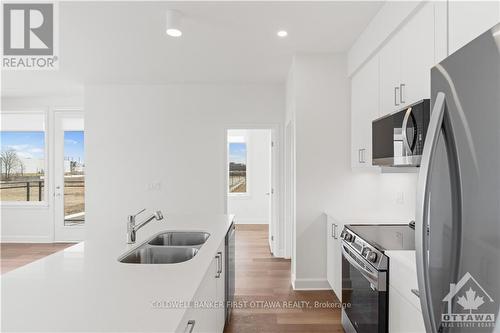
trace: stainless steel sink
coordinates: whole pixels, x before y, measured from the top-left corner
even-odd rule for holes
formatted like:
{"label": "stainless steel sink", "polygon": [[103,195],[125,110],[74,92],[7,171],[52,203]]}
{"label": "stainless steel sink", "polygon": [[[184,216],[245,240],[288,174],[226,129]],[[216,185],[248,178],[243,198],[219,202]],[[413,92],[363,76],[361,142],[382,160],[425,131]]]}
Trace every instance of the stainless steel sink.
{"label": "stainless steel sink", "polygon": [[123,263],[136,264],[172,264],[187,261],[193,258],[199,250],[197,248],[189,247],[156,247],[144,245],[120,257],[119,261]]}
{"label": "stainless steel sink", "polygon": [[148,242],[149,245],[160,246],[198,246],[202,245],[206,242],[210,235],[209,233],[203,232],[192,232],[175,231],[171,232],[167,232],[160,234],[156,236]]}

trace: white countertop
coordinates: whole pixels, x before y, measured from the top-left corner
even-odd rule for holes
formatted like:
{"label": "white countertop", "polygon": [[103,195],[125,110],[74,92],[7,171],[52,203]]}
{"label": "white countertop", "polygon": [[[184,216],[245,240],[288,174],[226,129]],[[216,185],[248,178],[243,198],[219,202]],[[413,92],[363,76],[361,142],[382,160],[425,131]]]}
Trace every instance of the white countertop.
{"label": "white countertop", "polygon": [[[170,216],[166,215],[164,220],[151,222],[138,231],[136,245],[126,245],[125,224],[99,240],[88,240],[32,263],[9,272],[1,276],[1,302],[2,332],[19,331],[69,332],[73,331],[98,332],[110,331],[133,332],[174,332],[187,309],[164,309],[153,306],[153,302],[174,301],[191,301],[207,270],[232,221],[232,216],[220,215],[216,216],[200,215]],[[193,259],[177,264],[124,264],[117,261],[119,256],[148,239],[155,234],[166,230],[182,230],[205,231],[210,233],[210,237]]]}

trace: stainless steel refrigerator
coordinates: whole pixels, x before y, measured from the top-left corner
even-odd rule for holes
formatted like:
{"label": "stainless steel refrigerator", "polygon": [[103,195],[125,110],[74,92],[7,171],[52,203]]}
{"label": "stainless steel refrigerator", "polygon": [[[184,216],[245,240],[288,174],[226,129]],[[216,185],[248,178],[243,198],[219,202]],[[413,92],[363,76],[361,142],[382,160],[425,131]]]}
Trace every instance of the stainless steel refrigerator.
{"label": "stainless steel refrigerator", "polygon": [[427,332],[487,332],[500,331],[500,327],[493,328],[498,319],[500,300],[500,24],[483,34],[431,69],[431,117],[425,142],[418,182],[416,226],[417,271],[421,306]]}

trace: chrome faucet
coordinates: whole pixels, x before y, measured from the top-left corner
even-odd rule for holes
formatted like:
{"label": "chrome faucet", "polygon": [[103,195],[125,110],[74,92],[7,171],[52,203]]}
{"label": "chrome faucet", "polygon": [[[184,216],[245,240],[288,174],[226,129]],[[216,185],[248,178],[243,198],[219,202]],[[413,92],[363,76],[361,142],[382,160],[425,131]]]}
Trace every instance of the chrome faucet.
{"label": "chrome faucet", "polygon": [[130,215],[128,216],[127,227],[127,244],[131,244],[135,243],[136,239],[136,232],[145,225],[153,220],[158,220],[158,221],[163,219],[163,215],[161,211],[159,210],[152,214],[147,218],[143,221],[137,224],[136,223],[136,217],[140,214],[146,210],[147,209],[143,209],[134,215]]}

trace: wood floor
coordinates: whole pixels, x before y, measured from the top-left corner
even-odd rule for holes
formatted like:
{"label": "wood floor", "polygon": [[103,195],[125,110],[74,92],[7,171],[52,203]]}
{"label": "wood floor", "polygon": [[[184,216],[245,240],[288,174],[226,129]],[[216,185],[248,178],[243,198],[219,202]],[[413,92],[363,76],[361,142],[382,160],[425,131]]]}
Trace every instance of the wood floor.
{"label": "wood floor", "polygon": [[340,310],[336,308],[315,308],[315,302],[322,306],[334,306],[339,302],[332,291],[294,291],[291,286],[290,276],[291,260],[273,258],[269,252],[267,226],[259,225],[237,225],[236,234],[236,289],[235,301],[244,308],[234,310],[229,324],[226,328],[225,333],[241,332],[245,333],[260,332],[258,333],[285,332],[344,332],[340,323]]}
{"label": "wood floor", "polygon": [[37,243],[2,243],[0,247],[0,273],[2,274],[27,264],[73,245],[73,243],[47,243],[43,244]]}
{"label": "wood floor", "polygon": [[[334,305],[338,305],[338,301],[332,291],[294,291],[291,286],[290,276],[291,264],[290,260],[273,258],[269,252],[267,226],[259,225],[237,225],[236,240],[236,289],[235,301],[242,307],[234,309],[230,323],[225,329],[225,333],[251,333],[255,332],[264,333],[292,332],[296,333],[317,332],[343,332],[340,322],[340,310]],[[72,244],[9,244],[1,244],[1,274],[24,265],[72,245]],[[318,308],[317,306],[330,306],[330,308]]]}

